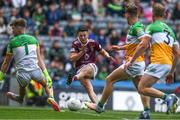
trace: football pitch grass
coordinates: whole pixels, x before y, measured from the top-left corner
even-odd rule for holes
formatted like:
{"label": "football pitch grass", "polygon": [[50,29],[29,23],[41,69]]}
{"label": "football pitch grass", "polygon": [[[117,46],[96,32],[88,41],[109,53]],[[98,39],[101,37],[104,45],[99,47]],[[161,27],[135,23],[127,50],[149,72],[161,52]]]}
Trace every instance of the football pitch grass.
{"label": "football pitch grass", "polygon": [[[74,112],[72,111],[67,110],[69,109],[62,110],[62,112],[56,112],[49,108],[44,108],[26,107],[14,107],[0,106],[0,119],[64,119],[75,120],[73,119],[82,120],[96,120],[100,119],[105,120],[111,120],[115,119],[120,120],[127,120],[138,119],[139,112],[115,111],[107,111],[98,115],[96,112],[89,110],[82,110]],[[180,113],[167,115],[164,113],[151,113],[151,119],[155,119],[160,120],[158,119],[176,120],[180,120]]]}

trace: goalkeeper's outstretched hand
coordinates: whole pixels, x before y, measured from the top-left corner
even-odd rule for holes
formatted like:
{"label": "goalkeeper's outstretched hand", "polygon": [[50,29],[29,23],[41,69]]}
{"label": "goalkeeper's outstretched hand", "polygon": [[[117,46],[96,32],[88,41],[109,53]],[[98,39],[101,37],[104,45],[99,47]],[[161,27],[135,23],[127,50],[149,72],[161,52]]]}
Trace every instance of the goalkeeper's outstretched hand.
{"label": "goalkeeper's outstretched hand", "polygon": [[0,72],[0,82],[4,80],[5,72],[4,74],[1,70]]}
{"label": "goalkeeper's outstretched hand", "polygon": [[43,72],[44,75],[48,86],[50,89],[52,86],[52,81],[51,77],[50,77],[48,72],[46,68]]}

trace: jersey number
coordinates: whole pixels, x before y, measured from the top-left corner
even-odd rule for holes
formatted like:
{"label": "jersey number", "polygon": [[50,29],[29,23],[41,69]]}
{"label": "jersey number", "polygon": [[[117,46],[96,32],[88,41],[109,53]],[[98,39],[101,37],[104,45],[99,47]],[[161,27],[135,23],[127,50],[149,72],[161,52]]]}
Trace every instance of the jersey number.
{"label": "jersey number", "polygon": [[25,55],[28,55],[29,54],[28,45],[27,43],[24,44],[25,50]]}
{"label": "jersey number", "polygon": [[169,37],[170,33],[169,31],[165,29],[164,32],[167,33],[166,36],[167,40],[166,38],[164,41],[168,46],[170,43],[170,35]]}

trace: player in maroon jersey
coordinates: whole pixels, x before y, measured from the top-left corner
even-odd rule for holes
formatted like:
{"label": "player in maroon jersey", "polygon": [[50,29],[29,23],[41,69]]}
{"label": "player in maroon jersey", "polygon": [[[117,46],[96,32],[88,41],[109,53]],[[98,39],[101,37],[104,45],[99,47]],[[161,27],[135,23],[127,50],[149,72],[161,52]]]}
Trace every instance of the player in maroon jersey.
{"label": "player in maroon jersey", "polygon": [[109,53],[104,50],[99,43],[94,40],[90,39],[88,39],[89,34],[87,28],[83,26],[78,29],[77,36],[76,40],[73,41],[71,50],[69,58],[70,58],[70,60],[74,62],[75,66],[75,67],[77,71],[76,75],[72,76],[72,74],[70,74],[68,75],[67,84],[70,85],[73,80],[79,80],[82,85],[83,85],[89,96],[92,102],[95,103],[98,101],[97,98],[96,94],[94,92],[93,87],[90,80],[94,78],[96,76],[98,69],[95,63],[96,56],[96,52],[98,52],[102,55],[106,57],[110,60],[114,62],[115,62],[114,58],[109,55]]}

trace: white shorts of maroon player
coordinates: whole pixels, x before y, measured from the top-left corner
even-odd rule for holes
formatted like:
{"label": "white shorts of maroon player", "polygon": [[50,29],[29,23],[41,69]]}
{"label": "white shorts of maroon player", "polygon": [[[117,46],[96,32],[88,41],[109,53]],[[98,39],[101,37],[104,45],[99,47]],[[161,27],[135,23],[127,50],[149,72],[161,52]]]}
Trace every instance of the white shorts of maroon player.
{"label": "white shorts of maroon player", "polygon": [[91,66],[93,69],[93,80],[97,74],[98,70],[97,66],[95,66],[97,65],[93,63],[89,63],[85,65],[83,65],[77,70],[77,74],[84,68],[88,66]]}

